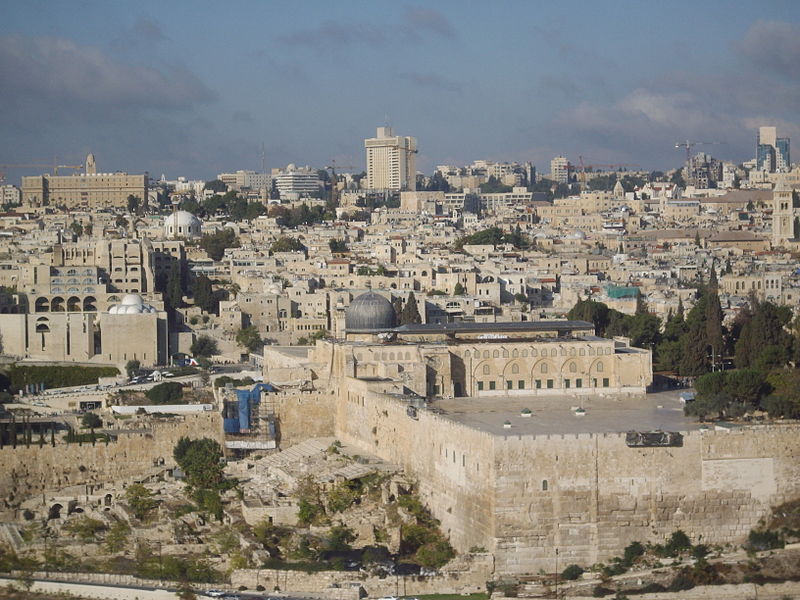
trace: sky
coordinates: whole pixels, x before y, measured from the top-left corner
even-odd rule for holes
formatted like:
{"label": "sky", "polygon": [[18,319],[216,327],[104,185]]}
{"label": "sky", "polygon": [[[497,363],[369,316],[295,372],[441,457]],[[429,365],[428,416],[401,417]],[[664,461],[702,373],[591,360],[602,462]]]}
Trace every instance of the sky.
{"label": "sky", "polygon": [[[546,173],[552,156],[561,155],[590,164],[625,164],[662,171],[680,166],[685,153],[674,145],[685,140],[716,143],[693,148],[736,163],[753,158],[758,125],[776,125],[781,136],[793,137],[800,157],[800,1],[784,1],[532,1],[467,2],[295,1],[1,0],[0,43],[0,164],[79,164],[93,151],[99,170],[206,179],[238,169],[261,170],[263,146],[267,169],[292,163],[322,167],[335,160],[343,172],[364,170],[363,140],[388,122],[397,135],[412,135],[418,139],[417,169],[430,174],[438,164],[463,165],[479,159],[530,162]],[[16,184],[20,175],[45,172],[42,168],[0,168]]]}

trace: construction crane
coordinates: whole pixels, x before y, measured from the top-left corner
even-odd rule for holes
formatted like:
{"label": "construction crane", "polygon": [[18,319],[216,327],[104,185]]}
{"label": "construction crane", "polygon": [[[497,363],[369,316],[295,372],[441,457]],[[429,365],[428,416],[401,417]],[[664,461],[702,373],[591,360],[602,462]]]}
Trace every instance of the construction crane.
{"label": "construction crane", "polygon": [[586,181],[586,168],[592,169],[597,168],[616,169],[626,167],[638,167],[641,165],[628,163],[608,164],[584,164],[583,157],[579,155],[579,160],[581,176],[581,185],[584,189]]}
{"label": "construction crane", "polygon": [[337,165],[335,159],[331,159],[331,165],[325,166],[326,170],[331,170],[331,192],[330,199],[333,206],[338,206],[338,181],[336,172],[336,168],[356,169],[356,166],[348,165]]}
{"label": "construction crane", "polygon": [[0,164],[0,183],[5,182],[5,170],[8,169],[37,168],[52,169],[55,176],[58,175],[58,169],[73,169],[80,170],[84,169],[84,165],[59,165],[40,163],[32,163],[30,164]]}
{"label": "construction crane", "polygon": [[722,142],[714,142],[698,141],[686,140],[682,142],[675,143],[675,149],[685,148],[686,154],[686,158],[687,168],[689,163],[691,150],[694,146],[699,145],[710,145],[719,144]]}

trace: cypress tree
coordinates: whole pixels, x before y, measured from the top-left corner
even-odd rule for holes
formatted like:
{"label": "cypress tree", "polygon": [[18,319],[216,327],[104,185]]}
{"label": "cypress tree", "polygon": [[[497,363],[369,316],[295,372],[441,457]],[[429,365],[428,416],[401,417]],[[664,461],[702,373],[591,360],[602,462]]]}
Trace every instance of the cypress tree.
{"label": "cypress tree", "polygon": [[[716,288],[710,286],[711,291],[708,295],[705,314],[707,343],[711,346],[713,356],[720,361],[723,350],[722,323],[722,311],[718,294],[716,292]],[[712,267],[712,278],[716,282],[716,276]]]}
{"label": "cypress tree", "polygon": [[413,324],[417,324],[422,322],[422,320],[418,310],[416,300],[413,292],[410,292],[406,301],[400,314],[400,325]]}
{"label": "cypress tree", "polygon": [[183,292],[181,284],[179,268],[177,264],[172,264],[164,293],[164,298],[165,304],[168,309],[174,309],[180,307],[182,303],[182,298]]}

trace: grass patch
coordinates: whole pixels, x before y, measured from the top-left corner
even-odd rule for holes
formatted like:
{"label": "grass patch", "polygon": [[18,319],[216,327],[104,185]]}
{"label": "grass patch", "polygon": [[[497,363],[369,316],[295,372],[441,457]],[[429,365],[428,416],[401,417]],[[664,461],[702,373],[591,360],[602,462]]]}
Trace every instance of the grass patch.
{"label": "grass patch", "polygon": [[469,595],[453,594],[438,594],[420,595],[414,596],[420,600],[488,600],[488,594],[484,593],[474,593]]}

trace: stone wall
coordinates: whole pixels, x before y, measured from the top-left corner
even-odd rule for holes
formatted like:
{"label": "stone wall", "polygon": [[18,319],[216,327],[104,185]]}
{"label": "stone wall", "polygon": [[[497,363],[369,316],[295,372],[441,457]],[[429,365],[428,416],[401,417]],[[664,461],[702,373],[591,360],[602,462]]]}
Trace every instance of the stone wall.
{"label": "stone wall", "polygon": [[399,465],[418,480],[422,499],[442,523],[441,527],[456,548],[463,552],[476,545],[491,549],[493,540],[495,467],[494,463],[493,438],[490,434],[465,427],[430,411],[418,411],[416,419],[406,413],[408,405],[389,396],[373,392],[370,383],[353,379],[345,379],[337,405],[335,436],[344,443],[354,445],[391,463]]}
{"label": "stone wall", "polygon": [[148,469],[161,464],[168,466],[174,464],[172,451],[179,438],[185,436],[192,438],[209,437],[223,444],[222,421],[218,413],[206,413],[173,418],[165,422],[153,422],[149,429],[135,433],[120,433],[116,442],[89,444],[67,444],[59,441],[54,448],[47,443],[41,448],[36,444],[14,448],[7,446],[0,450],[0,457],[3,467],[0,471],[0,491],[3,503],[0,511],[14,511],[22,500],[45,493],[48,489],[80,485],[95,485],[105,482],[129,478],[141,475]]}
{"label": "stone wall", "polygon": [[459,558],[440,574],[433,576],[387,576],[382,578],[363,574],[359,572],[331,571],[312,573],[293,571],[262,569],[248,569],[232,571],[230,584],[234,589],[243,586],[251,590],[263,585],[267,593],[278,591],[289,594],[358,599],[360,589],[372,598],[387,596],[413,596],[429,594],[468,594],[486,591],[486,582],[491,579],[493,568],[492,556],[487,553]]}
{"label": "stone wall", "polygon": [[278,425],[281,447],[285,448],[310,438],[319,437],[329,437],[334,435],[334,398],[331,393],[319,391],[303,391],[290,389],[285,391],[267,394],[262,394],[262,405],[266,410],[271,407],[278,419]]}
{"label": "stone wall", "polygon": [[558,547],[562,564],[575,563],[586,565],[618,556],[631,541],[660,542],[677,529],[683,529],[695,543],[741,543],[760,518],[769,513],[772,506],[800,496],[798,425],[745,428],[734,432],[712,431],[686,433],[682,447],[631,448],[626,445],[624,434],[551,436],[547,437],[509,436],[495,440],[496,491],[495,526],[497,562],[508,572],[530,572],[543,568],[552,570]]}
{"label": "stone wall", "polygon": [[623,434],[531,436],[494,436],[457,423],[429,411],[419,410],[415,419],[408,415],[406,401],[373,391],[371,383],[347,378],[340,387],[336,416],[336,437],[399,465],[418,478],[422,496],[459,552],[480,545],[496,553],[498,573],[522,574],[554,569],[556,547],[559,551],[559,563],[588,565],[620,555],[630,541],[661,542],[677,529],[682,529],[697,543],[742,543],[750,529],[777,504],[800,496],[800,425],[753,426],[733,431],[687,432],[682,447],[629,448]]}

